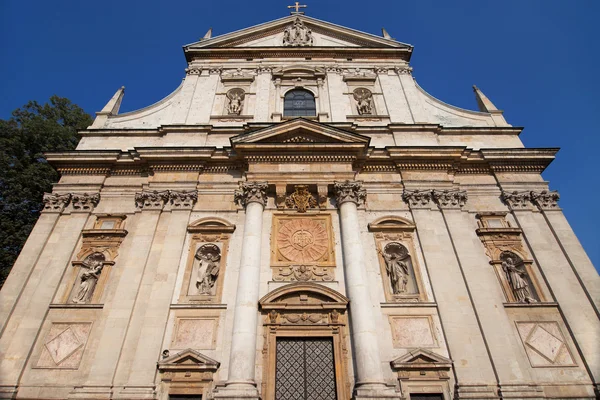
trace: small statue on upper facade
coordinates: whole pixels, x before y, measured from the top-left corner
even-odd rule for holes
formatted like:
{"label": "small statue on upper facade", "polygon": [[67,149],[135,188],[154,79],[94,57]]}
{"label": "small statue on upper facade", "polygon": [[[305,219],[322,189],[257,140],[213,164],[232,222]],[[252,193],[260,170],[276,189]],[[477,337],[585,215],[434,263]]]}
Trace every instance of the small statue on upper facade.
{"label": "small statue on upper facade", "polygon": [[522,271],[516,266],[512,257],[506,257],[502,262],[502,269],[505,271],[507,278],[516,300],[521,303],[533,303],[537,302],[532,296],[527,279],[526,271]]}
{"label": "small statue on upper facade", "polygon": [[233,89],[226,93],[229,100],[227,107],[227,111],[229,115],[237,115],[241,114],[243,102],[245,95],[244,91],[241,89]]}
{"label": "small statue on upper facade", "polygon": [[369,115],[373,113],[372,98],[372,93],[367,89],[361,88],[357,88],[359,89],[354,90],[353,95],[357,103],[357,111],[359,115]]}
{"label": "small statue on upper facade", "polygon": [[383,253],[379,248],[378,251],[384,258],[386,265],[386,271],[390,279],[393,294],[401,294],[406,293],[408,281],[409,273],[408,265],[404,261],[408,255],[405,247],[397,243],[390,243],[385,246]]}
{"label": "small statue on upper facade", "polygon": [[82,267],[88,269],[80,276],[80,283],[76,293],[72,300],[73,303],[84,304],[90,300],[98,280],[104,264],[105,258],[103,254],[99,253],[93,253],[84,259]]}
{"label": "small statue on upper facade", "polygon": [[[220,269],[220,262],[221,256],[219,247],[213,244],[205,244],[197,251],[195,257],[200,261],[200,265],[198,267],[198,273],[196,282],[196,286],[199,294],[203,294],[210,295],[218,277]],[[201,271],[204,269],[203,274]]]}

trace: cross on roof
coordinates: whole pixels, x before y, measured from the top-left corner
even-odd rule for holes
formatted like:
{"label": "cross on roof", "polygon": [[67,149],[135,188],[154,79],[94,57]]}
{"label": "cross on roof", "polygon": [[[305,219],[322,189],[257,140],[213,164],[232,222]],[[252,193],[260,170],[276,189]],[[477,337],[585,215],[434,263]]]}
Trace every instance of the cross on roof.
{"label": "cross on roof", "polygon": [[291,14],[304,14],[298,10],[301,8],[305,8],[308,6],[304,5],[300,5],[298,1],[297,2],[296,0],[295,5],[287,6],[288,9],[296,8],[294,12],[291,12]]}

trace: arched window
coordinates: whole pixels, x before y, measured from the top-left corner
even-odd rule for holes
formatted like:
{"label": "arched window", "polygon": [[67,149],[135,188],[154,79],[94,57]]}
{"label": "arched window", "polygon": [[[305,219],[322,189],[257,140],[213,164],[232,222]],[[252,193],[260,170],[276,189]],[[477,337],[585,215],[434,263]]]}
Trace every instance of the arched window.
{"label": "arched window", "polygon": [[295,89],[286,93],[284,100],[284,116],[316,116],[316,105],[314,96],[310,91],[303,89]]}

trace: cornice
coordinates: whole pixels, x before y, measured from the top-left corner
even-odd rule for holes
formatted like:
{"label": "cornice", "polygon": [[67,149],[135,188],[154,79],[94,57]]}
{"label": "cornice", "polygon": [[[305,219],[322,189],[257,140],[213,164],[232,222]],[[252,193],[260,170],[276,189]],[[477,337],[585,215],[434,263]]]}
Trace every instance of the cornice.
{"label": "cornice", "polygon": [[247,164],[260,163],[349,163],[363,172],[392,172],[405,170],[446,171],[450,173],[473,174],[490,174],[500,172],[512,172],[541,173],[553,160],[558,149],[553,148],[529,149],[522,148],[504,149],[487,149],[475,150],[460,146],[401,147],[367,148],[365,143],[278,143],[253,142],[235,144],[234,148],[196,147],[141,147],[126,152],[110,151],[77,150],[66,152],[47,153],[46,157],[51,165],[64,174],[130,175],[150,171],[207,171],[218,173],[233,170],[244,170]]}

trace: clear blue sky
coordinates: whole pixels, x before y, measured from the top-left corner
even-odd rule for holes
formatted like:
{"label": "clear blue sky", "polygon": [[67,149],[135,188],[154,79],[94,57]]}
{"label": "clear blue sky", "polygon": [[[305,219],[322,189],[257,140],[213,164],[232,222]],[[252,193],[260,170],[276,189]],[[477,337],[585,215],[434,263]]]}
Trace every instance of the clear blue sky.
{"label": "clear blue sky", "polygon": [[[533,0],[489,1],[482,0],[438,1],[418,0],[355,1],[307,0],[309,16],[379,35],[383,26],[395,39],[415,46],[412,62],[415,77],[424,89],[444,101],[457,106],[476,109],[471,86],[476,83],[504,114],[510,124],[526,127],[521,137],[527,147],[561,147],[558,157],[542,176],[561,194],[560,204],[595,265],[600,267],[600,253],[598,200],[600,195],[597,158],[600,143],[597,119],[600,114],[600,79],[598,74],[600,29],[597,18],[600,13],[600,1]],[[69,98],[90,113],[100,110],[117,88],[123,85],[127,88],[121,111],[137,109],[155,102],[176,88],[184,75],[185,61],[181,46],[196,41],[212,26],[214,36],[285,16],[292,1],[205,1],[112,0],[96,1],[72,0],[46,1],[0,0],[1,89],[0,118],[8,118],[11,111],[32,99],[44,102],[53,94]]]}

